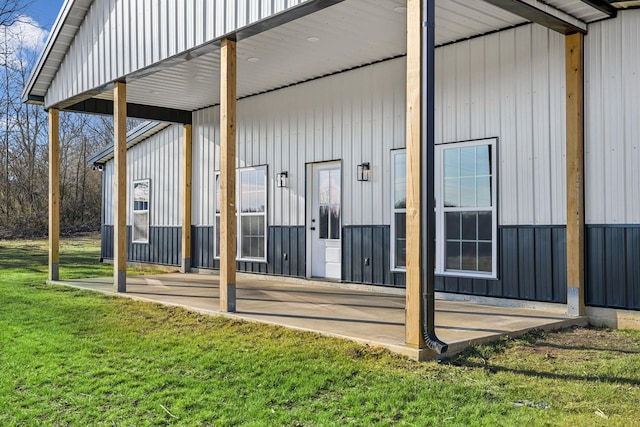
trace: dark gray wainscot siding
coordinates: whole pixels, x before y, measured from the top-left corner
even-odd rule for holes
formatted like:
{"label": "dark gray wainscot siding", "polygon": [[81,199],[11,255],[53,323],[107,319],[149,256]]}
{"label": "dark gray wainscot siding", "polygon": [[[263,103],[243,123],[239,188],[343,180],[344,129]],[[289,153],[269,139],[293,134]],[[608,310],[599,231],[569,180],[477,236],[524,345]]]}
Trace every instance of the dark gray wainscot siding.
{"label": "dark gray wainscot siding", "polygon": [[586,288],[585,297],[587,305],[594,306],[635,310],[640,310],[640,225],[587,225],[586,236],[586,258],[585,262]]}
{"label": "dark gray wainscot siding", "polygon": [[[500,227],[498,238],[499,262],[499,280],[476,279],[448,276],[436,276],[436,291],[483,296],[499,297],[550,302],[566,303],[566,229],[562,226],[519,226],[515,227]],[[405,287],[405,277],[403,273],[394,273],[390,271],[390,226],[372,225],[370,226],[351,226],[343,228],[343,279],[350,282],[380,284],[388,286]]]}
{"label": "dark gray wainscot siding", "polygon": [[[298,277],[306,277],[305,254],[306,244],[304,226],[269,226],[268,230],[267,243],[267,262],[257,262],[237,261],[237,271]],[[192,266],[198,268],[219,269],[219,260],[213,258],[213,245],[214,241],[213,226],[193,226],[192,231]]]}
{"label": "dark gray wainscot siding", "polygon": [[390,265],[390,227],[386,225],[370,225],[366,226],[347,226],[343,228],[342,241],[342,279],[348,282],[371,284],[399,287],[405,287],[405,274],[391,272]]}
{"label": "dark gray wainscot siding", "polygon": [[[132,243],[132,229],[129,225],[127,228],[127,260],[133,262],[179,266],[181,261],[181,227],[165,227],[151,226],[149,232],[149,244]],[[101,251],[103,259],[113,259],[113,225],[103,225],[102,230]]]}

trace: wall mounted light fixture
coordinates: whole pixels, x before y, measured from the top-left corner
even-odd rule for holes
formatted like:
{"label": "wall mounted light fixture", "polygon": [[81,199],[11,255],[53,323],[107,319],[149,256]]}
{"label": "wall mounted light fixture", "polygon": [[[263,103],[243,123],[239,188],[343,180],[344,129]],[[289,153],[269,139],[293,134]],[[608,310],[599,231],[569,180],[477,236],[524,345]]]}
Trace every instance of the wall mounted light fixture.
{"label": "wall mounted light fixture", "polygon": [[279,188],[283,188],[287,187],[288,181],[288,171],[284,171],[277,174],[276,179],[277,187]]}
{"label": "wall mounted light fixture", "polygon": [[357,180],[360,181],[369,181],[370,169],[370,163],[368,162],[364,162],[361,164],[357,165]]}

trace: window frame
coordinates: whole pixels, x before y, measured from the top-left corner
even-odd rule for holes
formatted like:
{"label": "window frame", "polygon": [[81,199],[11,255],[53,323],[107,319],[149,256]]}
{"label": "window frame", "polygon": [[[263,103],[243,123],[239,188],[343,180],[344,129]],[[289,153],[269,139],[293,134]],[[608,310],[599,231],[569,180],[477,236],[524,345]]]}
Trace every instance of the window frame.
{"label": "window frame", "polygon": [[[443,276],[463,277],[489,279],[497,279],[498,275],[498,187],[499,183],[497,169],[498,162],[497,151],[497,138],[482,139],[438,144],[435,148],[435,156],[436,164],[435,168],[437,188],[436,199],[436,274]],[[445,149],[484,146],[490,146],[491,159],[490,163],[491,195],[491,207],[464,207],[448,208],[444,206],[444,187],[445,183],[444,170],[444,154]],[[492,264],[490,272],[463,270],[446,270],[446,246],[444,217],[446,212],[492,212],[492,231],[491,235],[492,251]]]}
{"label": "window frame", "polygon": [[[131,213],[132,211],[132,231],[131,233],[132,243],[139,244],[150,244],[150,215],[151,193],[151,179],[146,178],[144,179],[138,179],[133,181],[132,186]],[[147,209],[136,209],[136,192],[135,194],[136,184],[146,183],[148,189],[147,202]],[[147,214],[146,229],[146,239],[136,239],[136,217],[142,214]]]}
{"label": "window frame", "polygon": [[[236,261],[247,262],[267,263],[268,257],[267,251],[268,245],[268,200],[269,190],[268,169],[267,165],[249,166],[251,167],[236,168],[235,175],[236,188]],[[265,203],[264,212],[257,213],[253,212],[242,212],[242,198],[240,180],[240,173],[245,172],[255,171],[261,169],[264,173],[264,197]],[[263,249],[264,257],[241,257],[242,251],[241,218],[247,216],[264,216],[264,247]],[[220,171],[215,171],[214,182],[214,243],[213,247],[214,255],[214,259],[220,259],[219,249],[219,239],[218,226],[220,215],[218,197]]]}
{"label": "window frame", "polygon": [[[406,223],[406,176],[405,179],[405,208],[396,208],[395,205],[396,196],[395,179],[395,167],[395,158],[400,155],[405,155],[405,170],[406,168],[406,151],[405,147],[400,149],[395,149],[391,150],[391,217],[390,238],[391,246],[390,250],[391,266],[391,272],[406,272],[406,266],[398,266],[396,256],[397,252],[396,247],[396,231],[397,227],[396,222],[396,213],[405,213],[405,225]],[[406,231],[405,233],[405,251],[406,249]]]}

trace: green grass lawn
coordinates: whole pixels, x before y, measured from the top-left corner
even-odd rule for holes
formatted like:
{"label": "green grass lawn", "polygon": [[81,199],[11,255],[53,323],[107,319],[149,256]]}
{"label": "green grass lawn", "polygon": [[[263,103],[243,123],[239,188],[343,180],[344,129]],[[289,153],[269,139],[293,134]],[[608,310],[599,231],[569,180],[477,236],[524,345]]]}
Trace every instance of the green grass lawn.
{"label": "green grass lawn", "polygon": [[[46,284],[46,245],[42,241],[0,242],[0,426],[25,425],[59,426],[234,425],[338,425],[520,426],[539,425],[585,426],[598,425],[625,426],[640,425],[640,332],[578,329],[548,334],[531,334],[518,340],[504,340],[492,346],[476,347],[446,362],[413,363],[384,351],[339,340],[277,327],[204,316],[179,309]],[[62,279],[110,275],[113,267],[99,264],[99,241],[94,237],[62,241],[61,272]]]}

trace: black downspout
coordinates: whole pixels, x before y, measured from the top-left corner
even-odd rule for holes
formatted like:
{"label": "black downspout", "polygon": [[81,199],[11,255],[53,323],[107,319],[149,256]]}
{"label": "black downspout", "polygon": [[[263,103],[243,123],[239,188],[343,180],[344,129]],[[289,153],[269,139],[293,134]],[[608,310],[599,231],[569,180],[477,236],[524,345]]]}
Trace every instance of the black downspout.
{"label": "black downspout", "polygon": [[435,93],[434,62],[435,40],[435,0],[423,0],[423,18],[422,41],[423,58],[422,71],[422,117],[421,124],[422,128],[421,173],[421,224],[424,231],[421,245],[422,269],[423,305],[422,316],[423,334],[427,347],[438,354],[446,353],[448,345],[437,338],[435,331],[435,206],[434,183],[434,156],[435,136],[434,129]]}

